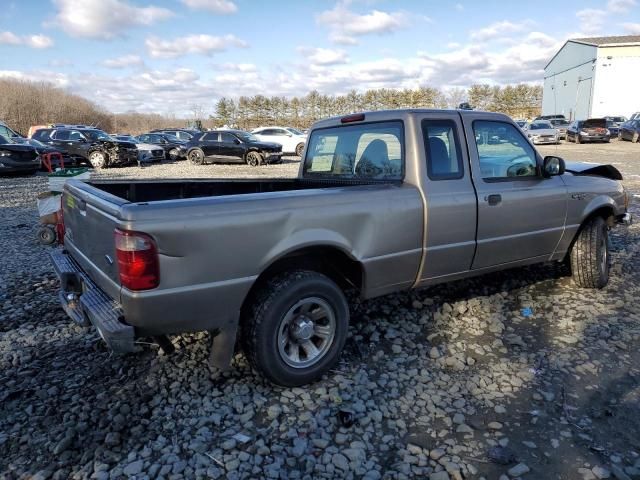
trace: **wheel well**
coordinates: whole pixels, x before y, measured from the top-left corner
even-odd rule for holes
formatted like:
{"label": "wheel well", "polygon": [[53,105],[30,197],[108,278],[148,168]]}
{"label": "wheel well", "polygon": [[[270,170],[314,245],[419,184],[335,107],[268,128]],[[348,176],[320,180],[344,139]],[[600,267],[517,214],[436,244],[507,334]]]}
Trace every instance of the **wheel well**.
{"label": "wheel well", "polygon": [[361,292],[364,282],[364,271],[361,263],[353,259],[338,248],[326,246],[319,246],[305,248],[291,252],[280,258],[270,265],[262,272],[254,283],[245,300],[242,308],[244,309],[260,288],[266,282],[275,276],[286,271],[303,269],[315,271],[324,274],[338,284],[343,290],[354,289]]}
{"label": "wheel well", "polygon": [[567,251],[565,258],[566,259],[570,253],[579,235],[583,229],[593,218],[598,217],[602,217],[606,222],[609,227],[612,227],[614,223],[614,209],[610,206],[602,206],[591,212],[582,222],[580,226],[576,232]]}

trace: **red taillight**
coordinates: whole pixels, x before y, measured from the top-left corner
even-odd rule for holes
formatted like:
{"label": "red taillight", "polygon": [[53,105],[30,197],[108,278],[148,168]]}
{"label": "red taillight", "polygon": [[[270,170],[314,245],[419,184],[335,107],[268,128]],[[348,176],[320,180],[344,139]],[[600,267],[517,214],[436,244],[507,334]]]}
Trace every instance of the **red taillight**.
{"label": "red taillight", "polygon": [[355,114],[346,116],[341,118],[341,123],[350,123],[354,122],[363,121],[365,118],[364,112],[359,114]]}
{"label": "red taillight", "polygon": [[159,267],[157,249],[154,240],[148,235],[143,233],[126,231],[116,229],[114,233],[120,280],[123,287],[136,291],[156,288],[159,284]]}

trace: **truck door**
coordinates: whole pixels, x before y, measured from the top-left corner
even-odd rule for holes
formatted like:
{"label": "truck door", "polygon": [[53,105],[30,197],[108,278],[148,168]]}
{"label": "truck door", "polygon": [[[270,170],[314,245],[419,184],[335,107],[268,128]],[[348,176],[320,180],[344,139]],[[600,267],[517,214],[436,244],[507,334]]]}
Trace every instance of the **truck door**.
{"label": "truck door", "polygon": [[472,268],[477,269],[530,259],[543,260],[553,253],[563,233],[567,206],[566,187],[560,175],[545,179],[539,174],[542,163],[542,158],[524,136],[521,130],[510,122],[499,117],[488,121],[486,114],[476,115],[469,113],[464,116],[465,131],[468,141],[472,172],[478,199],[478,214],[477,247]]}
{"label": "truck door", "polygon": [[203,134],[199,142],[196,142],[201,149],[204,153],[205,157],[212,158],[217,158],[219,155],[219,148],[220,144],[219,139],[219,132],[208,132],[208,133]]}
{"label": "truck door", "polygon": [[420,278],[423,281],[470,270],[475,249],[476,221],[476,197],[469,169],[469,161],[463,133],[463,127],[459,113],[438,112],[437,114],[425,114],[419,117],[418,164],[426,202],[425,221],[426,229],[425,233],[423,262]]}

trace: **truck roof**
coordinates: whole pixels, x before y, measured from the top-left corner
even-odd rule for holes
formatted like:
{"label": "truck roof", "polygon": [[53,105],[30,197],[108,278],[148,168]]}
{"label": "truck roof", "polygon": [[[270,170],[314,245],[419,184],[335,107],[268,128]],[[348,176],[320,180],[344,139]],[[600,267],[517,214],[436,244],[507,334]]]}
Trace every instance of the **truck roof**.
{"label": "truck roof", "polygon": [[346,117],[355,117],[359,115],[364,115],[364,120],[354,120],[353,125],[362,122],[393,120],[404,119],[413,115],[418,114],[458,113],[462,116],[475,116],[479,113],[489,119],[504,120],[512,121],[506,114],[476,110],[443,109],[409,108],[411,109],[400,109],[357,112],[328,118],[319,121],[313,124],[312,128],[319,128],[339,125],[343,124],[342,119]]}

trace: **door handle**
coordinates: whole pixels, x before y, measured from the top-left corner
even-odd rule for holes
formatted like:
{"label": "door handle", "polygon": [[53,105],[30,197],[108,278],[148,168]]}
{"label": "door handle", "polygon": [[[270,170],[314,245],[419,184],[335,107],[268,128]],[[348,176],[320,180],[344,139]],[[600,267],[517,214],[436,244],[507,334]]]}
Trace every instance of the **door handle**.
{"label": "door handle", "polygon": [[502,198],[500,194],[490,194],[492,195],[485,196],[485,201],[487,201],[490,206],[494,206],[500,204],[502,200]]}

